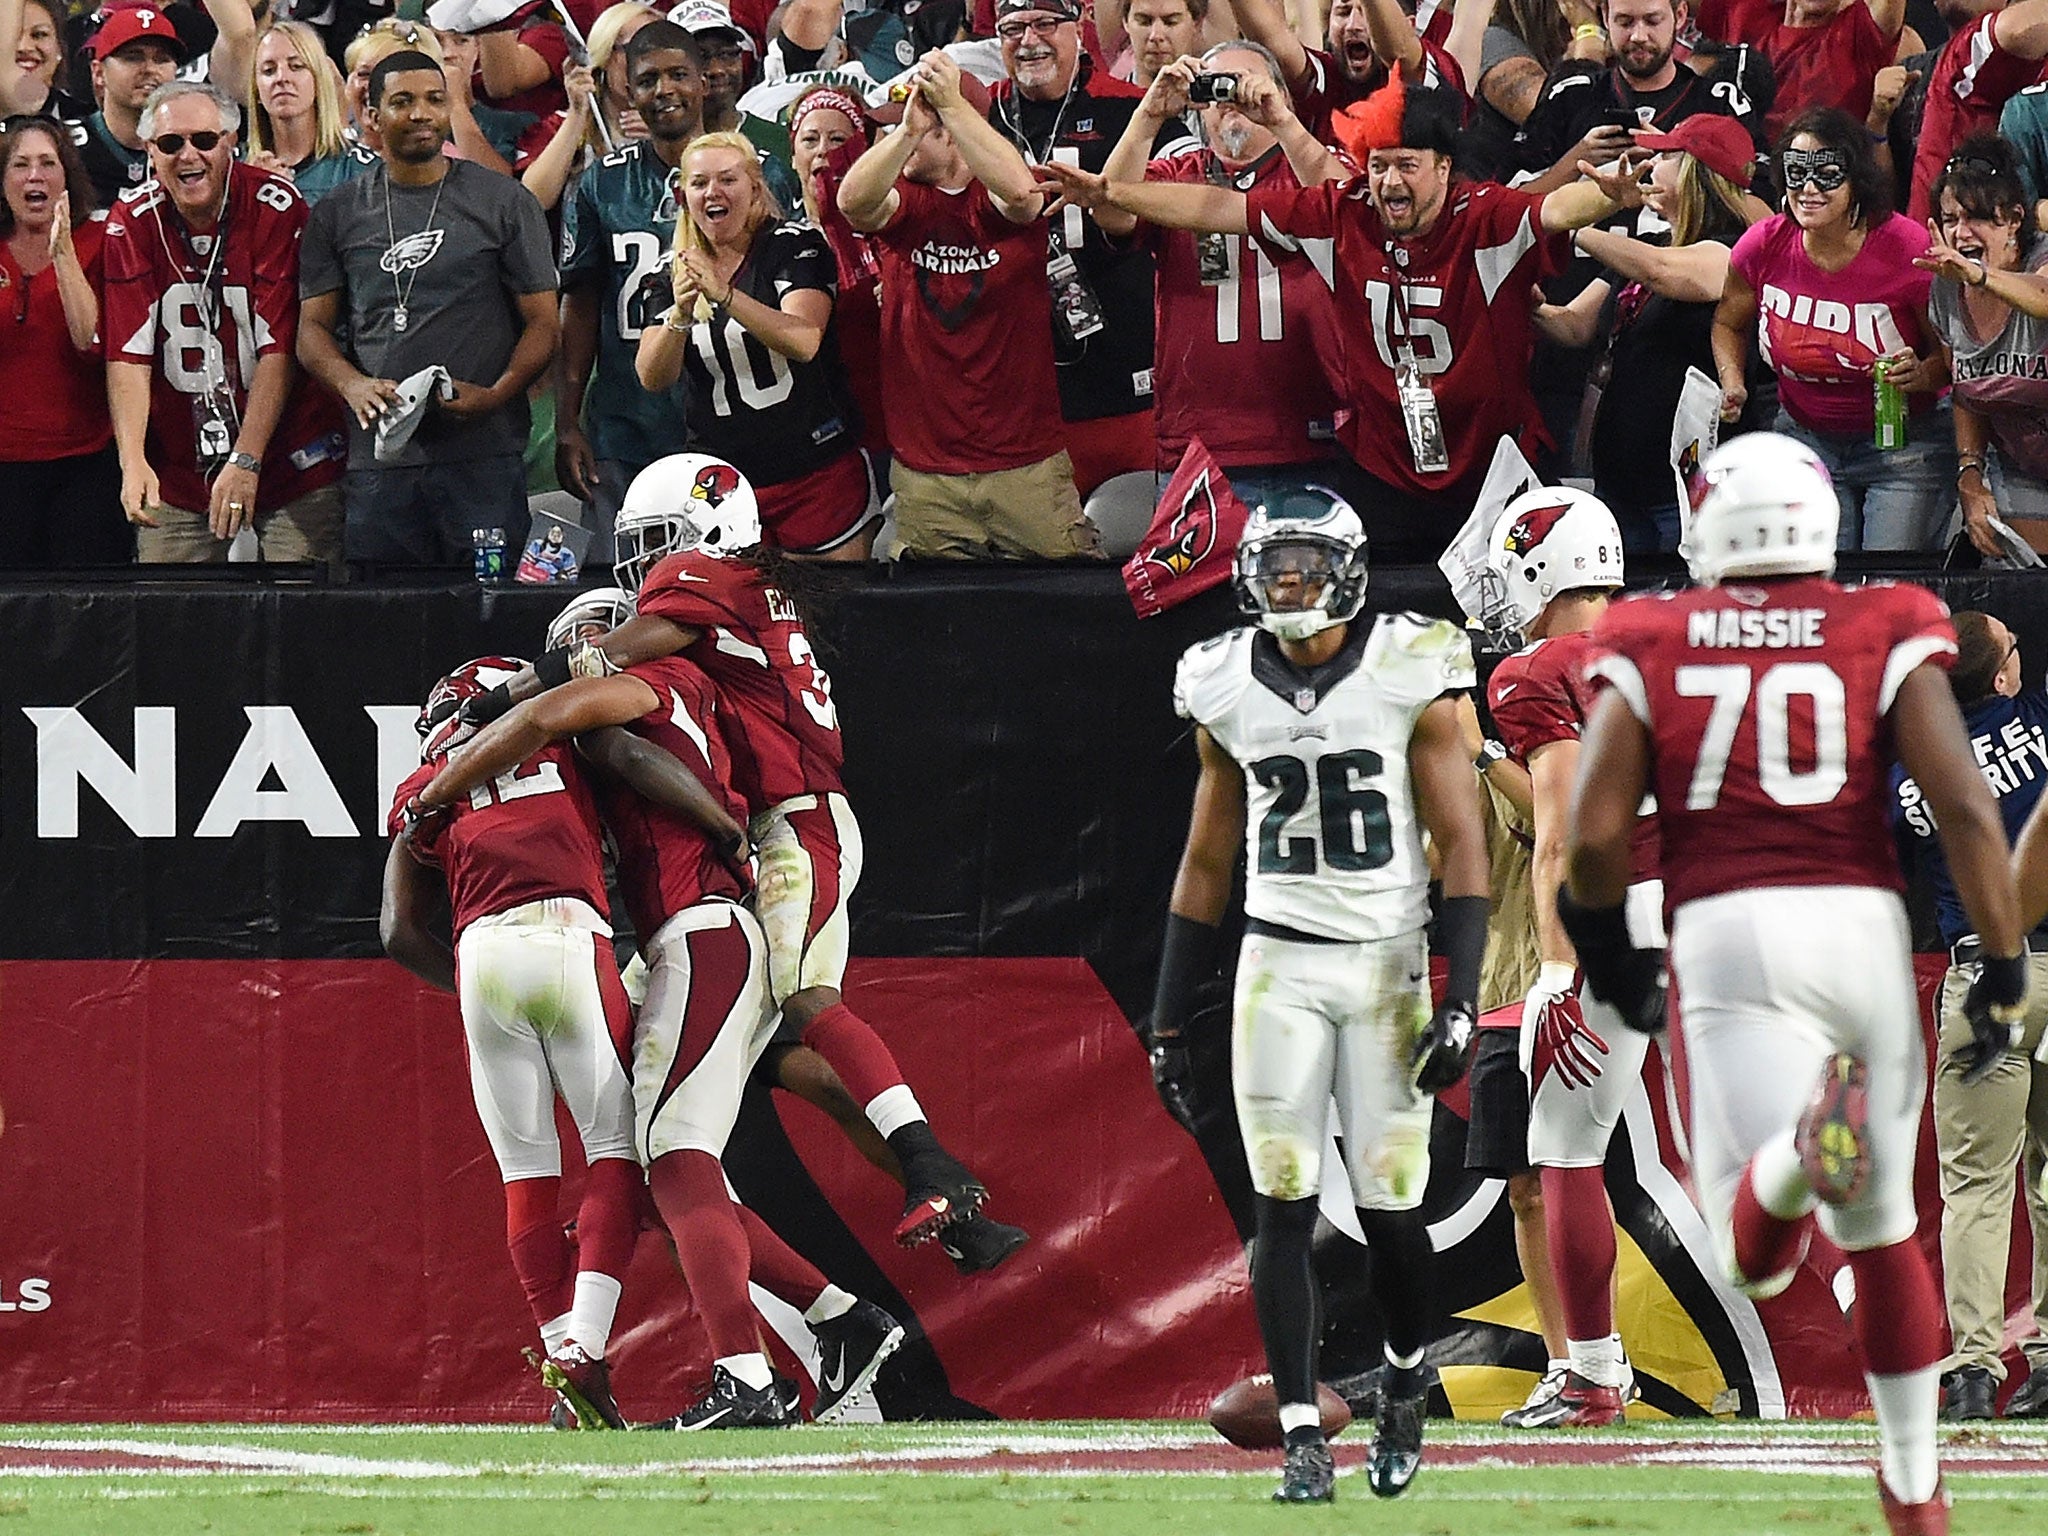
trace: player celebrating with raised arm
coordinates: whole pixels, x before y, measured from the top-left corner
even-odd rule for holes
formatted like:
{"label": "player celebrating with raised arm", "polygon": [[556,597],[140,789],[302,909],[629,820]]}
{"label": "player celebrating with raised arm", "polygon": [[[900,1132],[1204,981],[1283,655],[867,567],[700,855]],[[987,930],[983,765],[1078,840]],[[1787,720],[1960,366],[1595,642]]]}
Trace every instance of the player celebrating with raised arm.
{"label": "player celebrating with raised arm", "polygon": [[[1351,1198],[1371,1252],[1388,1362],[1367,1476],[1376,1495],[1399,1495],[1419,1469],[1426,1390],[1422,1364],[1431,1304],[1432,1247],[1418,1210],[1428,1181],[1431,1095],[1459,1081],[1468,1061],[1488,912],[1488,869],[1478,792],[1455,700],[1476,681],[1469,643],[1454,625],[1401,613],[1361,622],[1367,541],[1355,511],[1326,491],[1314,487],[1253,510],[1236,561],[1238,596],[1258,622],[1192,648],[1179,663],[1174,708],[1195,723],[1201,767],[1187,843],[1175,883],[1150,1029],[1155,1077],[1167,1107],[1188,1124],[1191,1086],[1183,1031],[1194,986],[1212,963],[1240,846],[1246,851],[1246,930],[1236,975],[1232,1038],[1232,1090],[1258,1205],[1251,1283],[1286,1440],[1280,1502],[1330,1501],[1335,1471],[1316,1408],[1318,1297],[1310,1262],[1329,1102],[1335,1099]],[[1421,839],[1425,827],[1438,846],[1443,874],[1442,942],[1450,962],[1445,1001],[1431,1013],[1426,934],[1429,874]]]}
{"label": "player celebrating with raised arm", "polygon": [[1847,1254],[1859,1300],[1853,1323],[1880,1432],[1880,1501],[1891,1532],[1944,1536],[1950,1525],[1935,1443],[1939,1364],[1945,1353],[1941,1300],[1916,1234],[1912,1176],[1926,1078],[1902,882],[1887,819],[1889,765],[1894,751],[1924,792],[1985,961],[1964,1002],[1975,1038],[1964,1054],[1971,1072],[1988,1071],[2013,1043],[2028,984],[2022,927],[1999,811],[1977,767],[1945,675],[1957,647],[1945,610],[1925,589],[1882,583],[1847,589],[1831,581],[1839,507],[1826,470],[1806,446],[1772,433],[1738,437],[1708,457],[1689,559],[1699,590],[1617,603],[1596,627],[1594,672],[1613,686],[1597,700],[1580,757],[1562,912],[1591,988],[1640,1030],[1663,1026],[1659,957],[1632,940],[1623,907],[1639,803],[1653,791],[1670,915],[1670,966],[1683,999],[1697,1190],[1730,1280],[1756,1297],[1782,1292],[1798,1269],[1815,1223]]}

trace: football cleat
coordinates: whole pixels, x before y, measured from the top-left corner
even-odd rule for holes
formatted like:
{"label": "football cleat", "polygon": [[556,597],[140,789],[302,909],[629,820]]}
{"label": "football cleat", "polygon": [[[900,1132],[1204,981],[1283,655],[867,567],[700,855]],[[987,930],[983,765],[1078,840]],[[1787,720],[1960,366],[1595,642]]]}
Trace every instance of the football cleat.
{"label": "football cleat", "polygon": [[1938,1478],[1933,1496],[1919,1503],[1905,1504],[1895,1498],[1879,1473],[1878,1477],[1881,1507],[1891,1536],[1949,1536],[1951,1499],[1943,1480]]}
{"label": "football cleat", "polygon": [[1395,1373],[1391,1371],[1381,1393],[1367,1465],[1368,1482],[1374,1494],[1387,1499],[1402,1494],[1418,1472],[1422,1456],[1423,1427],[1427,1409],[1427,1389],[1400,1397],[1390,1391]]}
{"label": "football cleat", "polygon": [[1272,1497],[1275,1502],[1288,1503],[1332,1502],[1334,1498],[1335,1468],[1332,1452],[1319,1430],[1311,1428],[1289,1435],[1285,1450],[1282,1478]]}
{"label": "football cleat", "polygon": [[1837,1053],[1828,1060],[1813,1096],[1798,1122],[1796,1144],[1802,1168],[1816,1197],[1827,1205],[1844,1206],[1859,1198],[1868,1182],[1872,1162],[1868,1131],[1868,1073],[1863,1063],[1847,1053]]}
{"label": "football cleat", "polygon": [[1562,1390],[1569,1375],[1569,1367],[1563,1364],[1552,1364],[1534,1385],[1523,1405],[1504,1414],[1501,1421],[1504,1426],[1519,1429],[1544,1427],[1543,1416]]}
{"label": "football cleat", "polygon": [[774,1374],[774,1390],[783,1410],[784,1416],[793,1424],[801,1421],[800,1409],[802,1390],[800,1382],[776,1370]]}
{"label": "football cleat", "polygon": [[791,1421],[774,1383],[758,1389],[747,1386],[723,1366],[716,1366],[710,1391],[694,1405],[676,1416],[650,1424],[646,1428],[688,1432],[713,1429],[786,1427]]}
{"label": "football cleat", "polygon": [[846,1411],[855,1397],[872,1385],[881,1368],[903,1343],[906,1331],[890,1314],[870,1302],[858,1301],[841,1316],[810,1326],[819,1344],[818,1396],[811,1411],[814,1423],[831,1423]]}
{"label": "football cleat", "polygon": [[539,1369],[542,1379],[574,1416],[577,1428],[585,1430],[626,1429],[626,1424],[616,1405],[611,1392],[608,1363],[602,1359],[592,1359],[573,1339],[548,1356]]}
{"label": "football cleat", "polygon": [[2006,1404],[2005,1417],[2014,1419],[2048,1417],[2048,1364],[2035,1365],[2026,1380],[2013,1395]]}
{"label": "football cleat", "polygon": [[962,1164],[940,1148],[922,1153],[905,1171],[906,1201],[903,1216],[893,1231],[897,1244],[910,1248],[932,1240],[943,1230],[975,1213],[987,1199],[988,1189]]}
{"label": "football cleat", "polygon": [[937,1240],[960,1274],[969,1275],[996,1269],[1029,1242],[1029,1234],[1024,1228],[997,1222],[978,1211],[943,1229]]}
{"label": "football cleat", "polygon": [[1566,1371],[1564,1380],[1555,1393],[1539,1404],[1532,1401],[1503,1420],[1512,1427],[1523,1429],[1602,1427],[1619,1422],[1624,1414],[1626,1398],[1625,1389],[1619,1386],[1601,1386],[1574,1372]]}

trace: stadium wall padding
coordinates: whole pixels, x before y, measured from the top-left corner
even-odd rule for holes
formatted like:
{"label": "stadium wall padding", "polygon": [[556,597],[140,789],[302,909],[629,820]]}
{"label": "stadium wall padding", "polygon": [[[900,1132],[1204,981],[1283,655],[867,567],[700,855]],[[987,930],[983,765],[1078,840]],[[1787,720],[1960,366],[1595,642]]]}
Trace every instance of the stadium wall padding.
{"label": "stadium wall padding", "polygon": [[[378,956],[375,921],[385,798],[415,757],[412,718],[430,682],[469,655],[530,654],[559,599],[543,589],[339,588],[175,578],[124,585],[0,588],[7,675],[0,703],[0,1108],[0,1411],[18,1419],[524,1420],[546,1407],[519,1354],[531,1330],[505,1254],[497,1175],[470,1103],[456,1007]],[[1242,1161],[1226,1119],[1192,1142],[1158,1108],[1138,1039],[1194,775],[1193,747],[1167,696],[1179,650],[1234,621],[1224,590],[1141,625],[1107,570],[823,572],[812,598],[847,737],[848,787],[867,839],[848,999],[889,1038],[939,1130],[992,1185],[992,1215],[1029,1227],[1034,1241],[998,1273],[966,1279],[934,1247],[905,1253],[887,1241],[901,1197],[809,1106],[751,1093],[728,1163],[739,1192],[833,1278],[911,1321],[914,1339],[877,1394],[886,1416],[1184,1416],[1260,1362],[1240,1236],[1250,1224]],[[1683,1191],[1682,1063],[1656,1054],[1608,1166],[1623,1235],[1622,1321],[1654,1411],[1846,1414],[1864,1405],[1835,1287],[1841,1258],[1820,1242],[1793,1291],[1757,1312],[1717,1284]],[[1499,1186],[1462,1175],[1463,1098],[1451,1094],[1438,1111],[1427,1213],[1444,1258],[1438,1359],[1451,1406],[1484,1415],[1519,1400],[1540,1363]],[[660,1234],[645,1236],[629,1280],[614,1352],[620,1403],[633,1418],[675,1412],[709,1373],[685,1294]],[[1336,1210],[1317,1252],[1329,1299],[1326,1374],[1362,1369],[1378,1357],[1361,1253]],[[1992,607],[2035,653],[2048,628],[2048,580],[1983,576],[1948,583],[1952,604]],[[1447,610],[1435,572],[1375,572],[1380,606]],[[1934,1248],[1932,1145],[1922,1138],[1923,1238]],[[2025,1319],[2023,1235],[2008,1310]]]}

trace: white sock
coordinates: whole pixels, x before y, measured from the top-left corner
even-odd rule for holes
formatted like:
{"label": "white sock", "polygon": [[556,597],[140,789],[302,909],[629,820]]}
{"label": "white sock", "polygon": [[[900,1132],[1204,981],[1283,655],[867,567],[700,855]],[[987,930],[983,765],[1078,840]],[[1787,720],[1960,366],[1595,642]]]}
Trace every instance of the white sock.
{"label": "white sock", "polygon": [[588,1270],[577,1273],[570,1317],[569,1335],[592,1360],[604,1359],[622,1288],[620,1280],[604,1272]]}
{"label": "white sock", "polygon": [[1796,1220],[1814,1209],[1818,1203],[1801,1165],[1793,1133],[1788,1131],[1771,1138],[1750,1159],[1749,1174],[1759,1204],[1770,1214],[1786,1221]]}
{"label": "white sock", "polygon": [[1279,1420],[1283,1435],[1296,1429],[1303,1428],[1320,1427],[1320,1412],[1315,1404],[1288,1403],[1280,1405],[1278,1412]]}
{"label": "white sock", "polygon": [[540,1331],[545,1350],[549,1354],[555,1353],[571,1336],[571,1320],[574,1312],[561,1314],[561,1315],[541,1325]]}
{"label": "white sock", "polygon": [[1618,1334],[1606,1338],[1588,1341],[1568,1340],[1569,1362],[1572,1371],[1599,1386],[1619,1388],[1623,1379],[1623,1353]]}
{"label": "white sock", "polygon": [[1547,1361],[1546,1375],[1559,1371],[1568,1370],[1571,1365],[1570,1358],[1564,1359],[1551,1359]]}
{"label": "white sock", "polygon": [[773,1373],[766,1356],[758,1351],[722,1358],[714,1362],[748,1387],[757,1390],[768,1388],[773,1382]]}
{"label": "white sock", "polygon": [[1418,1349],[1405,1358],[1397,1355],[1391,1346],[1383,1346],[1384,1358],[1389,1365],[1397,1369],[1406,1370],[1412,1369],[1420,1364],[1424,1357],[1424,1350]]}
{"label": "white sock", "polygon": [[1881,1475],[1895,1498],[1906,1504],[1921,1503],[1933,1496],[1940,1475],[1936,1441],[1940,1392],[1939,1363],[1911,1373],[1865,1376],[1875,1409],[1880,1435]]}
{"label": "white sock", "polygon": [[828,1282],[812,1305],[802,1314],[805,1323],[815,1325],[843,1315],[852,1309],[857,1300],[855,1296]]}
{"label": "white sock", "polygon": [[864,1112],[879,1134],[886,1138],[905,1126],[925,1121],[927,1117],[913,1092],[907,1084],[897,1084],[877,1095],[865,1107]]}

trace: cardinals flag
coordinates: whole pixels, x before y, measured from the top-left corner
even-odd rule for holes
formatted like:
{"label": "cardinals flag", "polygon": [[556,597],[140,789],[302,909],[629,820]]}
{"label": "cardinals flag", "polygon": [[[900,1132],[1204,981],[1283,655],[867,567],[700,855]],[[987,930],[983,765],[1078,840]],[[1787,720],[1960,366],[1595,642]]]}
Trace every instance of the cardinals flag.
{"label": "cardinals flag", "polygon": [[1123,579],[1139,618],[1152,616],[1212,588],[1229,577],[1249,512],[1232,490],[1220,467],[1197,436],[1190,440],[1179,465],[1164,490],[1152,522],[1133,557],[1123,566]]}

